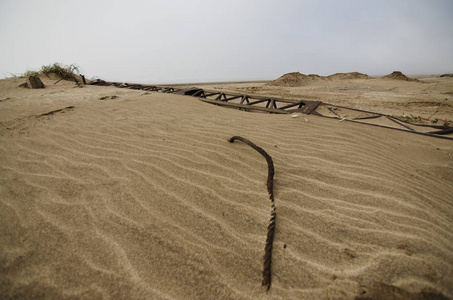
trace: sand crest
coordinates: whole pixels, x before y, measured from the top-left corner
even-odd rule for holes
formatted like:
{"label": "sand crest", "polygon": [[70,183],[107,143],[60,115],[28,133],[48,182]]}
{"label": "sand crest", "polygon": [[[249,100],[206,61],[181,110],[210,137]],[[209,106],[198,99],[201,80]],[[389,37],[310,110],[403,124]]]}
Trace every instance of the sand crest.
{"label": "sand crest", "polygon": [[[45,90],[19,89],[20,79],[0,80],[0,298],[97,299],[345,299],[402,295],[417,297],[423,295],[453,297],[453,160],[453,142],[313,116],[293,118],[289,115],[252,113],[210,105],[188,96],[91,86],[77,87],[71,82],[59,82],[43,78]],[[269,197],[266,189],[267,165],[261,156],[244,144],[229,144],[228,139],[235,135],[246,137],[272,156],[275,168],[274,192],[277,217],[272,264],[272,286],[267,294],[261,283],[262,261],[269,214]]]}
{"label": "sand crest", "polygon": [[390,74],[384,76],[381,78],[386,79],[400,80],[409,81],[418,81],[418,80],[414,78],[410,78],[403,74],[403,73],[399,71],[395,71]]}
{"label": "sand crest", "polygon": [[298,72],[291,72],[293,73],[289,73],[285,74],[279,78],[267,84],[267,85],[272,86],[292,87],[301,86],[306,84],[312,81],[316,81],[323,80],[323,77],[316,74],[310,74],[308,75],[302,74]]}
{"label": "sand crest", "polygon": [[370,76],[369,75],[357,72],[351,72],[347,73],[336,73],[332,75],[327,76],[328,79],[334,80],[353,79],[370,79],[374,78]]}
{"label": "sand crest", "polygon": [[335,80],[358,79],[370,79],[374,78],[368,75],[357,72],[341,73],[337,73],[327,76],[321,76],[316,74],[312,74],[306,75],[299,72],[294,72],[285,74],[277,79],[266,84],[270,86],[283,87],[295,87],[302,86],[314,83],[322,84],[323,81],[328,80]]}

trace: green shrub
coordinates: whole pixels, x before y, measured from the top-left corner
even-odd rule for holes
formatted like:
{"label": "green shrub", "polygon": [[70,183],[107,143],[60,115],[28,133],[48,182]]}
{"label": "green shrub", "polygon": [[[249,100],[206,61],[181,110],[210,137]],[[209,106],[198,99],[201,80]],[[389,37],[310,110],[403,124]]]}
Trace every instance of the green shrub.
{"label": "green shrub", "polygon": [[75,72],[79,72],[79,68],[75,65],[73,64],[69,65],[65,65],[58,63],[55,63],[47,65],[43,65],[39,71],[34,71],[28,70],[22,75],[25,76],[37,76],[41,74],[47,75],[51,74],[55,74],[59,77],[63,79],[73,79],[75,74]]}
{"label": "green shrub", "polygon": [[443,74],[441,75],[439,76],[441,77],[453,77],[453,74]]}
{"label": "green shrub", "polygon": [[31,76],[38,76],[40,73],[41,72],[28,70],[22,75],[24,76],[28,76],[26,77]]}
{"label": "green shrub", "polygon": [[60,64],[61,63],[54,63],[54,64],[41,67],[41,73],[47,75],[51,74],[55,74],[64,79],[72,79],[74,78],[75,72],[79,72],[79,68],[76,65],[72,64],[68,66]]}

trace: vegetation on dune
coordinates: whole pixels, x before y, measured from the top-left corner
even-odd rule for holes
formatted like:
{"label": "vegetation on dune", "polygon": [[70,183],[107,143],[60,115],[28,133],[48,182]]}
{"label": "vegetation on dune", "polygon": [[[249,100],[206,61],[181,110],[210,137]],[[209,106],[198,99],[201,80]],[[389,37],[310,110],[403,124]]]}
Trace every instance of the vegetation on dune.
{"label": "vegetation on dune", "polygon": [[41,74],[39,71],[37,71],[27,70],[25,73],[19,76],[20,77],[27,76],[25,77],[32,76],[37,76]]}
{"label": "vegetation on dune", "polygon": [[25,76],[37,76],[43,74],[48,76],[50,74],[55,74],[61,78],[71,80],[69,79],[74,79],[75,72],[79,72],[79,67],[74,64],[69,65],[65,65],[60,63],[54,63],[47,65],[43,65],[39,71],[34,71],[28,70],[22,75]]}
{"label": "vegetation on dune", "polygon": [[453,74],[443,74],[441,75],[439,76],[441,77],[453,77]]}

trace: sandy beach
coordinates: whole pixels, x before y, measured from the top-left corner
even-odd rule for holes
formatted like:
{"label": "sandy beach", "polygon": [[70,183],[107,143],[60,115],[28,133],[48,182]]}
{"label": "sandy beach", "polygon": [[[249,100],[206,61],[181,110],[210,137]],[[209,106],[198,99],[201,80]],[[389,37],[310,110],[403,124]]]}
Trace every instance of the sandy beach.
{"label": "sandy beach", "polygon": [[[211,105],[188,96],[86,85],[80,87],[69,81],[56,82],[43,75],[44,89],[26,89],[18,87],[25,78],[0,79],[0,299],[428,299],[452,299],[453,293],[453,141],[309,115],[295,118],[290,114],[253,113]],[[453,121],[453,78],[421,77],[416,81],[390,79],[336,78],[308,83],[302,86],[274,86],[264,82],[211,84],[199,85],[210,89],[320,101],[388,114],[420,116]],[[244,143],[229,143],[227,139],[237,135],[247,138],[263,149],[272,157],[275,168],[274,189],[277,218],[272,261],[272,285],[268,293],[261,283],[264,248],[270,211],[269,197],[266,189],[267,167],[265,159]]]}

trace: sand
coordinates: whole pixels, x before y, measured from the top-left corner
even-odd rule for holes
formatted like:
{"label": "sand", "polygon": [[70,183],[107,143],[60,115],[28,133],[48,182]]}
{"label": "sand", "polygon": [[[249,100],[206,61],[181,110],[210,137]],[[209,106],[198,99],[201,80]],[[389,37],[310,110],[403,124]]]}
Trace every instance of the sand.
{"label": "sand", "polygon": [[327,79],[327,78],[314,74],[305,75],[298,72],[294,72],[290,73],[287,73],[275,80],[266,84],[267,85],[271,86],[284,87],[294,87],[303,86],[309,84],[310,82],[317,81],[322,81]]}
{"label": "sand", "polygon": [[410,78],[403,74],[403,73],[399,71],[395,71],[390,74],[386,75],[381,78],[385,79],[400,80],[409,81],[419,81],[415,78]]}
{"label": "sand", "polygon": [[[453,145],[451,141],[313,116],[299,117],[245,112],[204,103],[192,97],[97,86],[76,87],[70,82],[43,79],[46,89],[36,90],[18,88],[23,78],[0,80],[0,299],[360,299],[420,299],[426,295],[453,298]],[[332,81],[326,85],[287,89],[257,85],[224,85],[217,88],[280,94],[302,95],[367,107],[396,112],[402,107],[421,114],[428,110],[419,100],[444,102],[436,97],[451,87],[452,79],[433,79],[431,83],[366,79],[371,94],[362,93],[357,81],[350,83]],[[245,136],[270,154],[275,164],[275,201],[277,216],[272,269],[272,285],[268,293],[261,284],[262,259],[270,208],[266,187],[267,163],[255,150],[240,142],[230,144],[227,140],[234,135]],[[439,116],[452,119],[451,107],[439,107]],[[416,94],[429,87],[433,88],[434,93]],[[383,97],[379,105],[368,97]]]}
{"label": "sand", "polygon": [[[303,81],[302,85],[292,86],[285,85],[285,81],[281,84],[274,86],[263,83],[206,84],[199,86],[204,88],[259,95],[272,96],[291,99],[300,99],[320,101],[326,103],[397,116],[419,116],[426,118],[453,121],[453,80],[449,77],[438,77],[427,76],[423,77],[411,78],[410,81],[380,77],[369,79],[348,79],[326,80],[311,80]],[[294,73],[290,73],[289,79],[302,77]],[[272,82],[278,82],[280,78]],[[346,74],[353,74],[357,72]]]}

